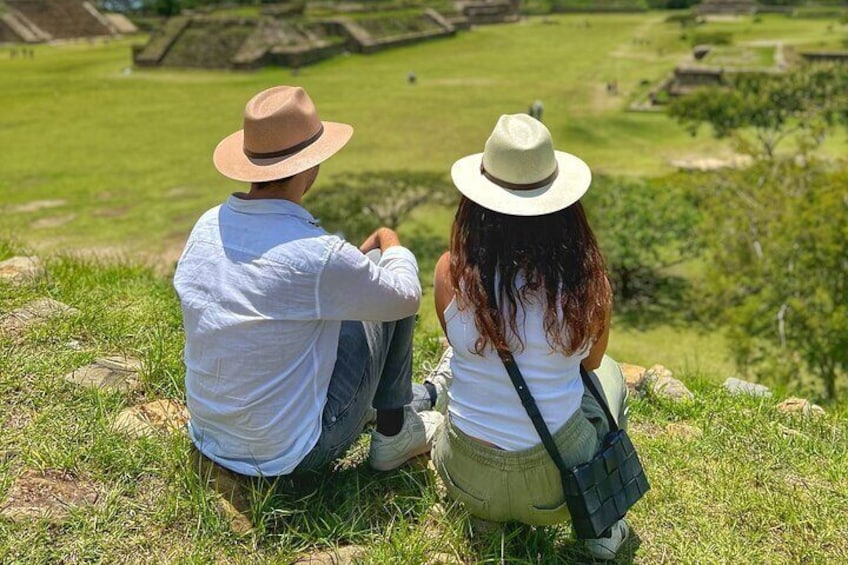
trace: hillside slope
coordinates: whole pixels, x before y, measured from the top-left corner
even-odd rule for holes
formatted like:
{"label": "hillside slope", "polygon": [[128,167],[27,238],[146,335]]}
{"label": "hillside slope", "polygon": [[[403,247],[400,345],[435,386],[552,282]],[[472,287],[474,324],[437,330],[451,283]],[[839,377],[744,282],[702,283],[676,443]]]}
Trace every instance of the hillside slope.
{"label": "hillside slope", "polygon": [[[114,429],[114,423],[124,408],[163,399],[182,400],[181,323],[179,306],[168,279],[131,264],[103,264],[61,257],[46,257],[30,278],[0,281],[0,433],[0,562],[182,562],[286,563],[305,556],[369,563],[542,563],[586,561],[568,528],[507,527],[504,531],[478,533],[462,509],[441,498],[439,484],[424,461],[390,474],[373,473],[365,464],[366,436],[333,474],[313,485],[317,491],[255,489],[248,513],[255,526],[247,533],[232,524],[190,460],[188,440],[178,430],[134,439]],[[775,408],[780,398],[731,397],[703,376],[682,375],[696,399],[680,404],[654,397],[632,400],[630,429],[654,487],[630,515],[636,536],[619,562],[654,563],[848,563],[848,417],[844,405],[829,405],[822,417],[783,414]],[[86,388],[64,378],[102,358],[136,358],[141,365],[101,363],[120,386],[111,391]],[[438,354],[438,335],[424,333],[416,338],[416,368],[433,362]],[[0,241],[0,261],[23,253]],[[53,508],[45,518],[40,509]]]}

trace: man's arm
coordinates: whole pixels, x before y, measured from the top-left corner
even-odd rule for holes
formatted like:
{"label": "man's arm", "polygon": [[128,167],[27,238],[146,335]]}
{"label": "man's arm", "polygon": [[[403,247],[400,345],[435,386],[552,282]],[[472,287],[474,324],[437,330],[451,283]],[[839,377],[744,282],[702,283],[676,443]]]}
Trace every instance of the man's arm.
{"label": "man's arm", "polygon": [[[319,316],[324,319],[383,321],[391,321],[400,319],[416,314],[420,305],[421,293],[417,262],[412,252],[402,246],[396,233],[388,228],[379,228],[357,249],[346,242],[341,242],[331,250],[318,284],[318,296]],[[376,265],[362,253],[379,248],[382,254]]]}

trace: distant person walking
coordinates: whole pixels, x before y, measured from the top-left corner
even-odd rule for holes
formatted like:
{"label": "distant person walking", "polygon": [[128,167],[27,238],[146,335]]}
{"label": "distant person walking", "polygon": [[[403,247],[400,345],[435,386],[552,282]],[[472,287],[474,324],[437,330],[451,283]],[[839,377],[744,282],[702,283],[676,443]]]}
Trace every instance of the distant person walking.
{"label": "distant person walking", "polygon": [[534,118],[541,122],[544,108],[542,101],[537,99],[531,105],[528,111],[529,115]]}
{"label": "distant person walking", "polygon": [[176,269],[174,284],[181,302],[185,333],[186,390],[190,440],[205,457],[238,474],[270,478],[323,471],[355,442],[376,409],[376,428],[371,434],[369,462],[374,469],[388,471],[427,451],[442,414],[422,411],[431,408],[435,400],[425,387],[412,385],[412,337],[421,294],[416,258],[389,228],[379,228],[358,247],[324,231],[301,203],[318,176],[319,165],[342,148],[353,134],[351,125],[320,120],[312,100],[301,87],[279,86],[257,93],[244,108],[244,128],[221,140],[214,153],[214,166],[226,177],[249,184],[249,191],[233,193],[223,204],[206,212],[195,225]]}

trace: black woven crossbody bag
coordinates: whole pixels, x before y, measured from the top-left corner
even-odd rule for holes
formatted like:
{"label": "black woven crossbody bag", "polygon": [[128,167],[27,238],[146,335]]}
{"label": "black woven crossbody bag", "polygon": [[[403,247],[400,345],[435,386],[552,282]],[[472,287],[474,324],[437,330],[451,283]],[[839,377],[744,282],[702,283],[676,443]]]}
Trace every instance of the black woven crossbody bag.
{"label": "black woven crossbody bag", "polygon": [[525,409],[549,454],[560,471],[562,487],[574,530],[578,538],[585,539],[608,537],[610,527],[625,516],[626,512],[645,494],[650,487],[634,447],[625,430],[620,428],[611,413],[596,376],[589,373],[581,366],[580,371],[583,382],[605,412],[610,430],[604,439],[600,449],[589,462],[570,468],[566,466],[514,359],[510,351],[498,351],[501,359]]}

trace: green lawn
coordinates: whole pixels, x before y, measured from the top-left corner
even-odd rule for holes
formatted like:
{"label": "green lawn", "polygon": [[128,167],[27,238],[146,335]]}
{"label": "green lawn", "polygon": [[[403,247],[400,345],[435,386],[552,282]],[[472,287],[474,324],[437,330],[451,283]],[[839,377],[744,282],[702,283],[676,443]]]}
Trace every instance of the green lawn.
{"label": "green lawn", "polygon": [[[36,247],[109,249],[156,254],[180,242],[198,215],[239,186],[220,177],[211,166],[211,153],[219,139],[240,127],[242,105],[258,90],[279,83],[302,84],[317,102],[323,118],[351,122],[357,131],[349,146],[325,166],[318,188],[335,174],[378,169],[422,169],[446,171],[458,156],[479,150],[500,113],[523,112],[537,97],[545,102],[545,118],[559,147],[582,155],[597,172],[630,175],[658,174],[669,171],[668,160],[685,156],[728,153],[728,146],[705,136],[693,139],[663,115],[625,112],[627,102],[642,80],[657,81],[688,51],[676,24],[664,23],[665,14],[564,16],[546,19],[532,18],[515,25],[480,27],[452,38],[367,56],[340,57],[305,69],[296,77],[284,68],[247,73],[146,69],[130,71],[130,43],[141,39],[92,44],[80,43],[37,47],[34,61],[0,57],[0,153],[0,198],[7,207],[38,200],[63,199],[65,205],[26,213],[4,213],[0,235],[19,237]],[[769,17],[764,23],[746,25],[735,35],[753,38],[780,37],[807,42],[826,22]],[[618,80],[621,96],[607,96],[605,82]],[[413,69],[419,84],[410,87],[404,78]]]}

